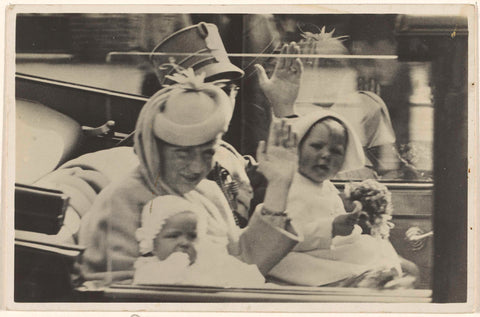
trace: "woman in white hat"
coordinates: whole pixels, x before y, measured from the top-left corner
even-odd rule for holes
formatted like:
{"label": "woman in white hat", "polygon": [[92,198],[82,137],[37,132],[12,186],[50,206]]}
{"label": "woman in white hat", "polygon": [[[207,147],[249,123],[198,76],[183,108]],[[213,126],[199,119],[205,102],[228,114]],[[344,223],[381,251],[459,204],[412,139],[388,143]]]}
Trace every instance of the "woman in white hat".
{"label": "woman in white hat", "polygon": [[204,210],[207,215],[207,233],[210,240],[224,246],[230,254],[247,263],[256,264],[262,273],[266,274],[300,239],[284,213],[287,195],[295,169],[296,144],[294,135],[287,125],[274,125],[271,140],[267,150],[265,143],[261,143],[258,155],[259,168],[272,185],[267,188],[264,204],[259,205],[245,230],[240,230],[236,225],[228,204],[218,186],[205,178],[212,167],[212,158],[221,135],[226,131],[233,109],[231,99],[216,85],[203,82],[202,76],[196,76],[191,69],[171,77],[178,83],[163,89],[150,98],[142,110],[137,121],[134,149],[140,164],[127,177],[109,184],[98,196],[88,214],[83,218],[79,234],[79,244],[87,247],[78,265],[83,279],[104,284],[133,277],[133,264],[140,254],[134,233],[140,225],[141,211],[147,202],[160,195],[180,195]]}

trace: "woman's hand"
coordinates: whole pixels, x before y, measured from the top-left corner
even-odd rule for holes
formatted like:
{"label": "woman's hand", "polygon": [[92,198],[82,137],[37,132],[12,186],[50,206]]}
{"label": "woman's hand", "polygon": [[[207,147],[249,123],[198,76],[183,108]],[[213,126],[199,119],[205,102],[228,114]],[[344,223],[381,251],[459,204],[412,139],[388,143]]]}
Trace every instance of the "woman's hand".
{"label": "woman's hand", "polygon": [[257,151],[257,159],[259,163],[258,171],[264,175],[268,181],[268,185],[265,196],[264,207],[271,211],[277,212],[285,210],[288,192],[294,175],[297,169],[297,139],[296,134],[292,132],[291,125],[287,124],[285,120],[281,120],[280,122],[276,121],[272,122],[268,144],[264,141],[260,141]]}
{"label": "woman's hand", "polygon": [[280,180],[286,180],[291,181],[296,170],[297,164],[297,139],[296,135],[292,130],[291,125],[287,124],[285,120],[277,121],[273,120],[271,128],[268,143],[264,141],[260,141],[257,151],[257,159],[259,163],[258,171],[264,175],[270,183]]}
{"label": "woman's hand", "polygon": [[[272,105],[274,115],[278,118],[282,118],[290,115],[294,115],[294,104],[298,96],[301,77],[303,73],[303,65],[299,58],[289,58],[282,56],[277,59],[277,62],[272,77],[269,79],[264,69],[261,65],[257,64],[255,66],[258,75],[260,87]],[[291,42],[289,45],[285,44],[282,48],[280,55],[291,54],[300,54],[300,48],[295,42]]]}

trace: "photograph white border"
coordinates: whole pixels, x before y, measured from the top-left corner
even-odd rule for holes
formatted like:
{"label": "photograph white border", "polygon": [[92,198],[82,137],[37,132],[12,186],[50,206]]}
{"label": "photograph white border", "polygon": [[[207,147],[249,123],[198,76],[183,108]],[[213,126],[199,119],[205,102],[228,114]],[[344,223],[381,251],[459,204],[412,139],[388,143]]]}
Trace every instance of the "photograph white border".
{"label": "photograph white border", "polygon": [[[333,5],[316,1],[303,1],[302,5],[287,4],[283,1],[257,1],[266,5],[251,5],[253,1],[236,1],[234,5],[225,5],[233,1],[209,1],[212,5],[203,5],[204,1],[183,1],[182,5],[168,3],[163,1],[143,1],[144,5],[134,5],[126,1],[97,1],[85,1],[79,5],[64,1],[12,1],[8,3],[3,3],[6,15],[3,45],[5,64],[0,67],[4,72],[3,92],[7,92],[4,98],[5,111],[0,113],[0,118],[4,123],[4,131],[0,136],[3,141],[2,170],[0,176],[2,180],[2,216],[0,224],[6,229],[2,231],[3,248],[2,257],[2,287],[5,291],[3,300],[7,310],[69,311],[73,310],[122,311],[192,311],[291,312],[387,312],[436,313],[472,312],[478,299],[478,285],[479,277],[474,268],[474,260],[478,259],[478,246],[473,242],[478,240],[478,231],[475,226],[478,222],[478,212],[474,212],[478,207],[477,189],[478,177],[478,85],[469,85],[469,167],[472,177],[468,178],[469,192],[469,211],[468,224],[473,229],[468,231],[469,246],[468,251],[468,299],[466,304],[373,304],[369,303],[353,304],[318,303],[313,304],[283,303],[229,303],[175,304],[161,303],[157,304],[141,303],[69,303],[27,304],[13,303],[13,248],[14,244],[13,215],[13,207],[14,156],[15,150],[13,138],[14,134],[14,110],[7,106],[14,104],[14,74],[15,70],[14,41],[14,14],[23,12],[50,13],[85,12],[108,13],[157,13],[177,12],[192,13],[232,13],[236,12],[249,13],[267,12],[272,13],[420,13],[455,15],[457,13],[467,14],[469,21],[469,44],[469,62],[469,66],[468,83],[478,83],[478,61],[476,57],[478,45],[478,27],[476,2],[437,1],[436,4],[416,4],[411,2],[407,7],[399,1],[388,1],[392,4],[379,4],[375,1],[360,5],[342,1],[342,4]],[[463,9],[457,7],[452,12],[450,5],[466,5]],[[136,313],[141,317],[151,315],[146,313]],[[160,12],[156,5],[163,5]]]}

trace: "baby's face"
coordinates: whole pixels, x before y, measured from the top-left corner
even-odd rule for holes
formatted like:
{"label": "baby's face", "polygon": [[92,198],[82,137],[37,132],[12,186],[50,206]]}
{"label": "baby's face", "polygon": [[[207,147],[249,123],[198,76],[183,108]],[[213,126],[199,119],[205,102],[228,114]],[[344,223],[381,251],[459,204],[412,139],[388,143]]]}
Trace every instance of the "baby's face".
{"label": "baby's face", "polygon": [[321,183],[325,180],[330,179],[338,173],[344,163],[345,157],[347,137],[344,129],[337,121],[329,120],[328,124],[324,121],[316,124],[310,131],[301,144],[299,151],[299,172],[306,177],[317,183]]}
{"label": "baby's face", "polygon": [[154,255],[158,257],[160,260],[164,260],[174,252],[182,252],[187,254],[192,264],[196,258],[196,252],[194,244],[197,239],[197,219],[193,213],[188,211],[186,211],[175,215],[167,219],[162,229],[154,241]]}

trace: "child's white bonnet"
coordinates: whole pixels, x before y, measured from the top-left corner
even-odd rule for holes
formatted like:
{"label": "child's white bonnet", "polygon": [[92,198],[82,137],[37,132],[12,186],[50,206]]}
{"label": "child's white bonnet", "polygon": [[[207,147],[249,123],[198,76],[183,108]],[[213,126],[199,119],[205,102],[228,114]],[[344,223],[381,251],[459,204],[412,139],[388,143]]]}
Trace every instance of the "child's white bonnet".
{"label": "child's white bonnet", "polygon": [[297,119],[293,125],[293,130],[297,135],[299,142],[303,139],[313,125],[319,121],[330,117],[336,119],[341,122],[347,131],[348,137],[345,155],[345,159],[340,171],[349,171],[362,168],[365,164],[365,155],[360,141],[357,135],[351,127],[347,120],[340,115],[333,111],[324,109],[322,109],[311,113],[310,113]]}
{"label": "child's white bonnet", "polygon": [[139,250],[141,254],[146,254],[153,251],[154,247],[153,242],[163,227],[167,219],[177,214],[188,211],[194,213],[197,219],[197,237],[206,234],[206,218],[203,210],[194,204],[182,197],[173,195],[165,195],[154,198],[145,205],[142,211],[141,220],[141,227],[136,230],[136,238],[139,243]]}

